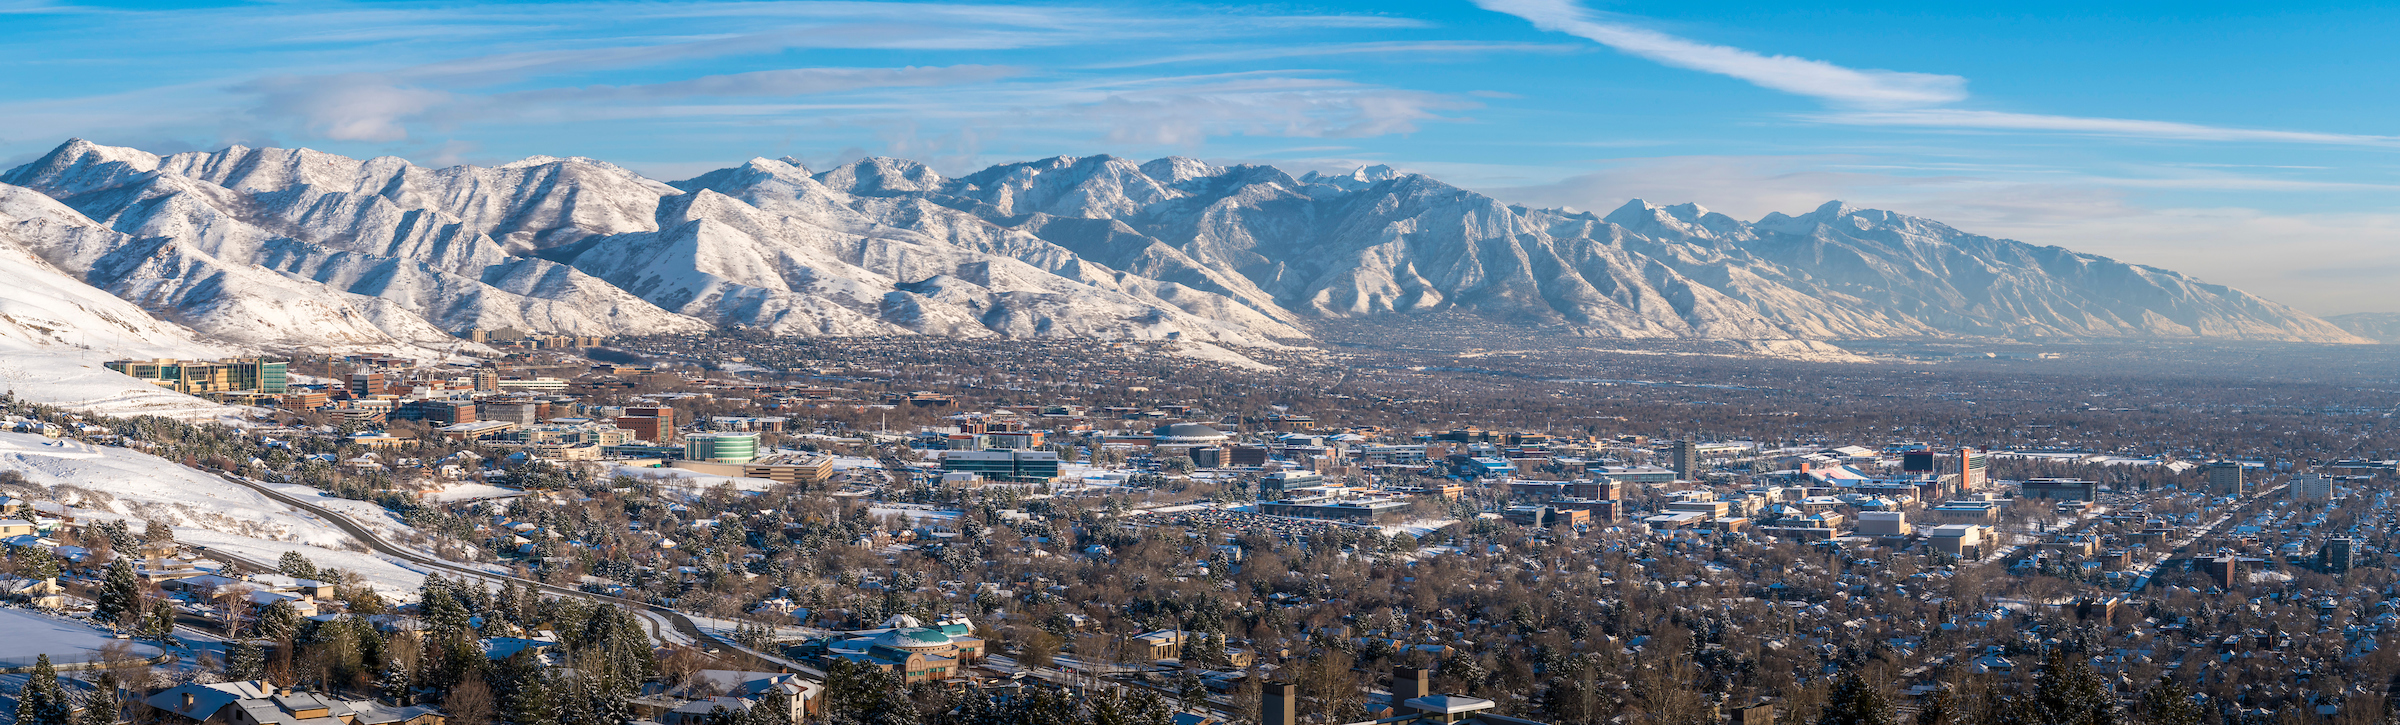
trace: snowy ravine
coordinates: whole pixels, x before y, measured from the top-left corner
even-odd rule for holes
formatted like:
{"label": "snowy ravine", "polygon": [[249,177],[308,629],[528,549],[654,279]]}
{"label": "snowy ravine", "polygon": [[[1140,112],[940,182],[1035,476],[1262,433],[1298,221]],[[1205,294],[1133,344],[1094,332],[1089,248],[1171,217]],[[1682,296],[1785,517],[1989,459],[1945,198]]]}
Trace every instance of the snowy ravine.
{"label": "snowy ravine", "polygon": [[231,149],[164,156],[75,140],[0,177],[0,209],[41,205],[10,197],[47,196],[47,222],[15,230],[17,243],[60,269],[210,337],[270,348],[309,344],[456,344],[448,333],[479,326],[590,334],[693,332],[735,324],[800,335],[1073,336],[1263,346],[1307,339],[1312,320],[1366,320],[1455,309],[1596,336],[1781,341],[1873,337],[2169,337],[2357,343],[2365,339],[2289,307],[2162,269],[1960,231],[1931,220],[1831,203],[1806,213],[1740,221],[1691,204],[1658,207],[1636,200],[1605,215],[1518,207],[1426,177],[1376,166],[1333,177],[1168,158],[1142,163],[1106,156],[1048,158],[948,178],[917,162],[872,157],[818,172],[793,159],[759,159],[669,184],[594,159],[538,157],[496,167],[420,168],[398,158],[353,159],[302,149]]}

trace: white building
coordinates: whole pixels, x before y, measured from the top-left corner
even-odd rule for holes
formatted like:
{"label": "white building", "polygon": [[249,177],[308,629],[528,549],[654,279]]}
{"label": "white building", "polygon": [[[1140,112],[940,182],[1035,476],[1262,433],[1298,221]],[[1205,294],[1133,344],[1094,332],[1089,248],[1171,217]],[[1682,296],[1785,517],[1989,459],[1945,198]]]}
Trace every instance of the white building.
{"label": "white building", "polygon": [[2293,497],[2298,500],[2330,501],[2334,496],[2333,479],[2322,475],[2296,476],[2291,483]]}
{"label": "white building", "polygon": [[1906,536],[1911,530],[1904,513],[1897,511],[1866,511],[1860,513],[1856,533],[1860,535],[1887,536]]}

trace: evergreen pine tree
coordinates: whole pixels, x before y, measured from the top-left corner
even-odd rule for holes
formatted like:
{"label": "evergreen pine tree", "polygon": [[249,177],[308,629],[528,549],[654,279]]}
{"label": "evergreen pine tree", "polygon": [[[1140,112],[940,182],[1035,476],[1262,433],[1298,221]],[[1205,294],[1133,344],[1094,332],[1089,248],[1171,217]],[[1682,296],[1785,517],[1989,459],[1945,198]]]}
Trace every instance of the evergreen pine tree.
{"label": "evergreen pine tree", "polygon": [[1920,707],[1913,725],[1953,725],[1958,719],[1956,707],[1952,700],[1952,691],[1948,685],[1939,685],[1933,692],[1928,694],[1924,705]]}
{"label": "evergreen pine tree", "polygon": [[1888,702],[1854,669],[1844,674],[1827,696],[1827,703],[1817,719],[1817,725],[1896,725],[1897,719]]}
{"label": "evergreen pine tree", "polygon": [[229,655],[226,672],[230,681],[245,681],[261,679],[265,672],[266,659],[264,649],[257,640],[244,640],[234,645]]}
{"label": "evergreen pine tree", "polygon": [[38,655],[36,665],[17,695],[16,725],[74,725],[73,706],[69,696],[58,682],[55,669],[46,654]]}
{"label": "evergreen pine tree", "polygon": [[494,604],[496,616],[504,621],[521,626],[530,624],[524,601],[526,597],[514,580],[505,582]]}
{"label": "evergreen pine tree", "polygon": [[297,551],[287,551],[280,558],[278,564],[278,570],[281,574],[295,578],[315,580],[319,578],[319,572],[313,563],[303,554]]}
{"label": "evergreen pine tree", "polygon": [[98,594],[94,614],[95,619],[121,630],[130,629],[141,612],[141,583],[128,559],[120,557],[109,566],[102,586]]}
{"label": "evergreen pine tree", "polygon": [[505,667],[504,677],[508,687],[503,704],[502,713],[506,720],[514,725],[559,725],[556,702],[552,692],[552,682],[544,673],[539,661],[527,651],[510,658]]}
{"label": "evergreen pine tree", "polygon": [[387,660],[376,683],[377,688],[384,699],[403,706],[414,704],[414,677],[410,667],[397,660]]}
{"label": "evergreen pine tree", "polygon": [[77,725],[113,725],[118,722],[120,713],[119,684],[114,675],[107,670],[103,670],[93,689],[82,694],[80,698],[81,712],[76,714],[74,719]]}
{"label": "evergreen pine tree", "polygon": [[49,550],[37,547],[26,547],[14,550],[9,556],[16,561],[24,575],[34,579],[55,579],[60,575],[61,569],[55,556]]}
{"label": "evergreen pine tree", "polygon": [[152,638],[164,640],[172,636],[176,617],[176,611],[171,601],[163,599],[154,601],[144,624],[144,634]]}
{"label": "evergreen pine tree", "polygon": [[775,689],[763,698],[750,712],[756,715],[751,725],[796,725],[792,714],[795,704],[791,695],[781,689]]}
{"label": "evergreen pine tree", "polygon": [[2144,691],[2140,698],[2139,709],[2146,722],[2152,725],[2200,725],[2206,712],[2201,705],[2192,701],[2191,693],[2170,678],[2162,676],[2157,684]]}
{"label": "evergreen pine tree", "polygon": [[2037,672],[2033,705],[2045,715],[2045,720],[2056,725],[2115,725],[2119,723],[2116,698],[2109,693],[2100,677],[2091,670],[2085,655],[2070,653],[2059,647],[2048,654],[2041,669]]}
{"label": "evergreen pine tree", "polygon": [[260,634],[276,642],[290,642],[298,635],[302,621],[295,606],[288,600],[278,600],[260,609],[257,618],[257,626]]}

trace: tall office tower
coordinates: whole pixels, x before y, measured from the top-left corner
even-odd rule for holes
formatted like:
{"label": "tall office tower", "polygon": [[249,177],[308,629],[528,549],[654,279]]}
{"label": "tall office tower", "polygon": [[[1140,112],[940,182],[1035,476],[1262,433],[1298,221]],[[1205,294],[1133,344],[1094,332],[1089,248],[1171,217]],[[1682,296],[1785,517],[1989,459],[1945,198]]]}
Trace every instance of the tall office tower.
{"label": "tall office tower", "polygon": [[2206,463],[2202,467],[2205,474],[2208,493],[2213,496],[2231,496],[2238,497],[2246,494],[2244,477],[2246,472],[2240,462],[2219,460]]}
{"label": "tall office tower", "polygon": [[1670,466],[1676,473],[1679,479],[1690,480],[1700,472],[1696,445],[1689,440],[1679,440],[1671,443],[1668,448]]}
{"label": "tall office tower", "polygon": [[1960,486],[1965,492],[1980,489],[1988,479],[1989,453],[1970,447],[1961,449],[1959,453],[1961,468]]}

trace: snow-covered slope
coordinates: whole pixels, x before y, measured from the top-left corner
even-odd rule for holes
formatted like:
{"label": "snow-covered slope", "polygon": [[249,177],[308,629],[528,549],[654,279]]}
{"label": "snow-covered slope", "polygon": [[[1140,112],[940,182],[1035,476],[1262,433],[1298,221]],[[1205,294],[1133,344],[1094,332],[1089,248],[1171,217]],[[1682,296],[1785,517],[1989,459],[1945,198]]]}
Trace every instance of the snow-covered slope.
{"label": "snow-covered slope", "polygon": [[200,340],[191,330],[154,318],[138,306],[90,286],[35,254],[19,240],[62,224],[71,225],[82,217],[47,197],[12,187],[0,187],[0,389],[21,399],[112,415],[161,415],[186,419],[217,417],[232,411],[207,401],[173,392],[105,369],[100,363],[112,359],[162,357],[213,357],[239,352],[233,348]]}
{"label": "snow-covered slope", "polygon": [[139,307],[91,286],[40,257],[22,239],[48,240],[56,231],[82,229],[75,224],[90,225],[81,215],[47,197],[17,187],[0,187],[0,351],[15,353],[43,351],[94,350],[113,355],[160,356],[204,355],[216,351],[215,346],[201,342],[187,329],[155,319]]}
{"label": "snow-covered slope", "polygon": [[175,527],[178,540],[271,564],[286,551],[299,551],[318,563],[357,573],[382,590],[396,594],[414,591],[422,582],[421,574],[391,561],[354,551],[346,534],[328,523],[216,476],[137,451],[15,433],[0,433],[0,470],[20,472],[30,484],[50,490],[50,496],[99,518],[128,520],[138,530],[140,521],[163,520]]}
{"label": "snow-covered slope", "polygon": [[2354,334],[2386,344],[2400,344],[2400,313],[2355,313],[2326,318],[2331,322]]}
{"label": "snow-covered slope", "polygon": [[53,197],[106,227],[45,235],[30,246],[58,265],[204,332],[270,345],[376,336],[420,342],[475,325],[608,334],[692,331],[739,324],[787,334],[1059,335],[1265,345],[1306,336],[1311,319],[1366,319],[1455,309],[1604,336],[1776,340],[1903,336],[2166,337],[2362,342],[2360,337],[2285,306],[2161,269],[1963,232],[1930,220],[1830,203],[1806,214],[1744,222],[1689,204],[1659,207],[1636,200],[1606,215],[1523,208],[1387,166],[1296,178],[1268,166],[1219,167],[1177,157],[1138,164],[1113,157],[1061,157],[998,166],[953,179],[911,161],[873,157],[815,173],[791,159],[760,159],[667,185],[592,159],[538,157],[494,168],[423,169],[394,158],[356,160],[305,150],[234,148],[164,157],[76,140],[0,179]]}

